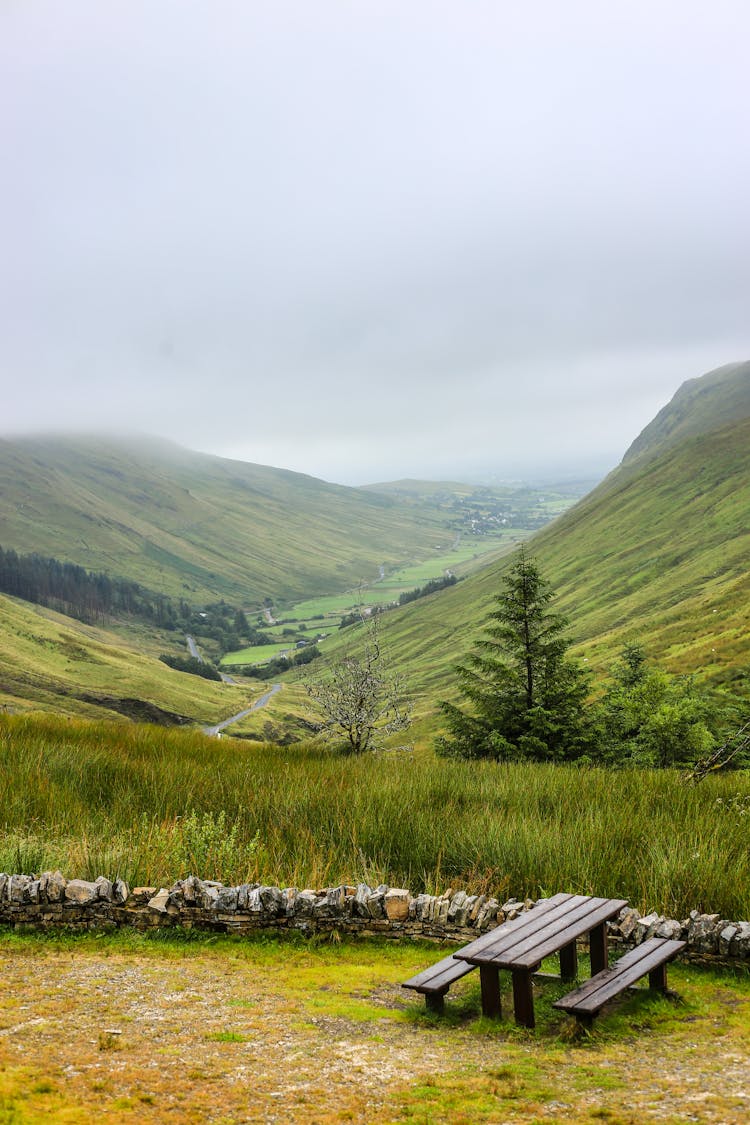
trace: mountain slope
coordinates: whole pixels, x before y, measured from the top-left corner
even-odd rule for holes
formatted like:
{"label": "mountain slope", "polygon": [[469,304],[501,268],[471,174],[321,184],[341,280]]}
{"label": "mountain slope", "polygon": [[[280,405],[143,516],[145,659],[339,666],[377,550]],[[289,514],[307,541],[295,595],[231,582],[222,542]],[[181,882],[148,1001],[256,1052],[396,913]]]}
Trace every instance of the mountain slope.
{"label": "mountain slope", "polygon": [[[740,682],[750,656],[750,364],[742,364],[691,382],[674,397],[680,412],[685,401],[696,403],[697,418],[684,413],[657,438],[655,428],[641,448],[648,456],[630,458],[576,506],[534,536],[528,547],[556,591],[555,607],[567,616],[578,653],[597,671],[607,671],[625,640],[642,641],[649,656],[674,672],[693,672],[710,682]],[[425,711],[456,690],[452,667],[468,650],[480,631],[510,560],[502,560],[456,586],[386,616],[382,626],[392,660],[408,678]],[[740,418],[722,426],[728,381],[732,388],[733,409]]]}
{"label": "mountain slope", "polygon": [[728,364],[699,378],[692,379],[683,383],[671,400],[644,429],[628,449],[622,463],[626,465],[657,454],[686,438],[714,431],[750,415],[750,362]]}
{"label": "mountain slope", "polygon": [[284,602],[313,594],[333,592],[377,576],[379,564],[401,563],[415,551],[428,551],[445,538],[439,518],[431,519],[387,497],[331,484],[304,475],[195,453],[156,440],[47,437],[0,441],[0,545],[22,552],[35,552],[143,583],[152,589],[198,601],[222,596],[247,604],[259,603],[266,597]]}

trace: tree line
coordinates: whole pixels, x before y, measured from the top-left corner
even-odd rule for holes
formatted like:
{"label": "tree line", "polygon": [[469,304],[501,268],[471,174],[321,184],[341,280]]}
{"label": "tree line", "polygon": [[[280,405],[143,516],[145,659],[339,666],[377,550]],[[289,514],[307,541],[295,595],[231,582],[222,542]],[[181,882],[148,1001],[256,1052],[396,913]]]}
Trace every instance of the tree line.
{"label": "tree line", "polygon": [[93,573],[78,565],[35,554],[24,555],[0,547],[0,592],[51,608],[88,623],[94,623],[111,616],[128,616],[142,619],[164,628],[177,628],[181,618],[180,608],[167,596],[150,591],[139,584],[125,579],[112,578],[103,573]]}
{"label": "tree line", "polygon": [[239,649],[246,645],[262,645],[271,642],[268,634],[250,624],[244,611],[221,601],[197,608],[182,598],[176,599],[153,591],[133,581],[89,571],[79,565],[36,554],[19,554],[14,550],[0,548],[0,592],[49,608],[89,624],[95,624],[111,618],[131,618],[171,631],[191,632],[213,639],[222,653]]}

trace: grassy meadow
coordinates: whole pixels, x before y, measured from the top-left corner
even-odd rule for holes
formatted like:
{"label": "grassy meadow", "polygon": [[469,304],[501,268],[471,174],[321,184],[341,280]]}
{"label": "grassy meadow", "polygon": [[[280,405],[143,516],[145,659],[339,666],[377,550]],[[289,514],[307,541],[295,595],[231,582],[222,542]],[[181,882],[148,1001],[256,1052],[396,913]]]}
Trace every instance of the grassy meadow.
{"label": "grassy meadow", "polygon": [[166,885],[191,873],[232,883],[255,880],[271,884],[319,887],[344,882],[388,883],[436,893],[451,887],[518,897],[565,891],[623,896],[641,909],[655,909],[678,919],[695,907],[736,919],[750,917],[750,863],[746,827],[750,813],[750,777],[745,773],[719,775],[691,787],[674,772],[620,771],[528,764],[465,763],[436,759],[429,753],[382,752],[357,759],[339,757],[314,745],[275,746],[230,739],[211,740],[196,732],[38,716],[0,716],[0,870],[33,872],[58,867],[69,877],[122,876],[133,885]]}

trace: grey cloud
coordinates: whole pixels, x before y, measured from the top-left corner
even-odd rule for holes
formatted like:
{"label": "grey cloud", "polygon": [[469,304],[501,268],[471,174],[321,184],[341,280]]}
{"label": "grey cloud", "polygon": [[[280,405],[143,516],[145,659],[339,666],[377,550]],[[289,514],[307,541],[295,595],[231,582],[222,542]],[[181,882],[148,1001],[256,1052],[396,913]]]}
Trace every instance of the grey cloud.
{"label": "grey cloud", "polygon": [[543,2],[531,8],[505,4],[296,2],[192,4],[155,0],[108,4],[27,0],[0,11],[0,145],[10,157],[0,185],[0,370],[5,385],[2,431],[119,422],[206,448],[349,480],[483,465],[510,473],[533,468],[534,456],[569,463],[588,456],[613,461],[683,379],[750,353],[750,234],[746,214],[749,83],[745,54],[750,17],[745,3]]}

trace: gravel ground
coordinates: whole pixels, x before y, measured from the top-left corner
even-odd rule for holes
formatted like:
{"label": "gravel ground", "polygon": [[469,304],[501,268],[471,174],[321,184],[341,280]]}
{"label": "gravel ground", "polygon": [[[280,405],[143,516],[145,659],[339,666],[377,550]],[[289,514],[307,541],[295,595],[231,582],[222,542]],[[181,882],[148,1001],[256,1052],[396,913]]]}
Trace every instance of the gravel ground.
{"label": "gravel ground", "polygon": [[[324,985],[314,1004],[290,984],[289,966],[204,954],[178,958],[51,950],[40,954],[0,949],[0,1123],[162,1121],[180,1123],[373,1122],[565,1122],[606,1120],[612,1123],[705,1123],[709,1125],[741,1125],[750,1120],[750,1043],[741,1028],[750,1026],[750,988],[727,992],[727,1008],[745,1015],[728,1030],[703,1015],[686,1017],[678,1034],[660,1038],[644,1026],[615,1044],[545,1042],[509,1032],[507,1039],[477,1033],[469,1023],[452,1025],[402,1018],[417,1002],[403,993],[396,980],[386,980],[356,1001],[369,1007],[366,1019],[326,1011],[334,986]],[[456,1091],[453,1103],[442,1097],[420,1101],[414,1090],[436,1082]],[[482,1096],[481,1113],[471,1098]]]}

